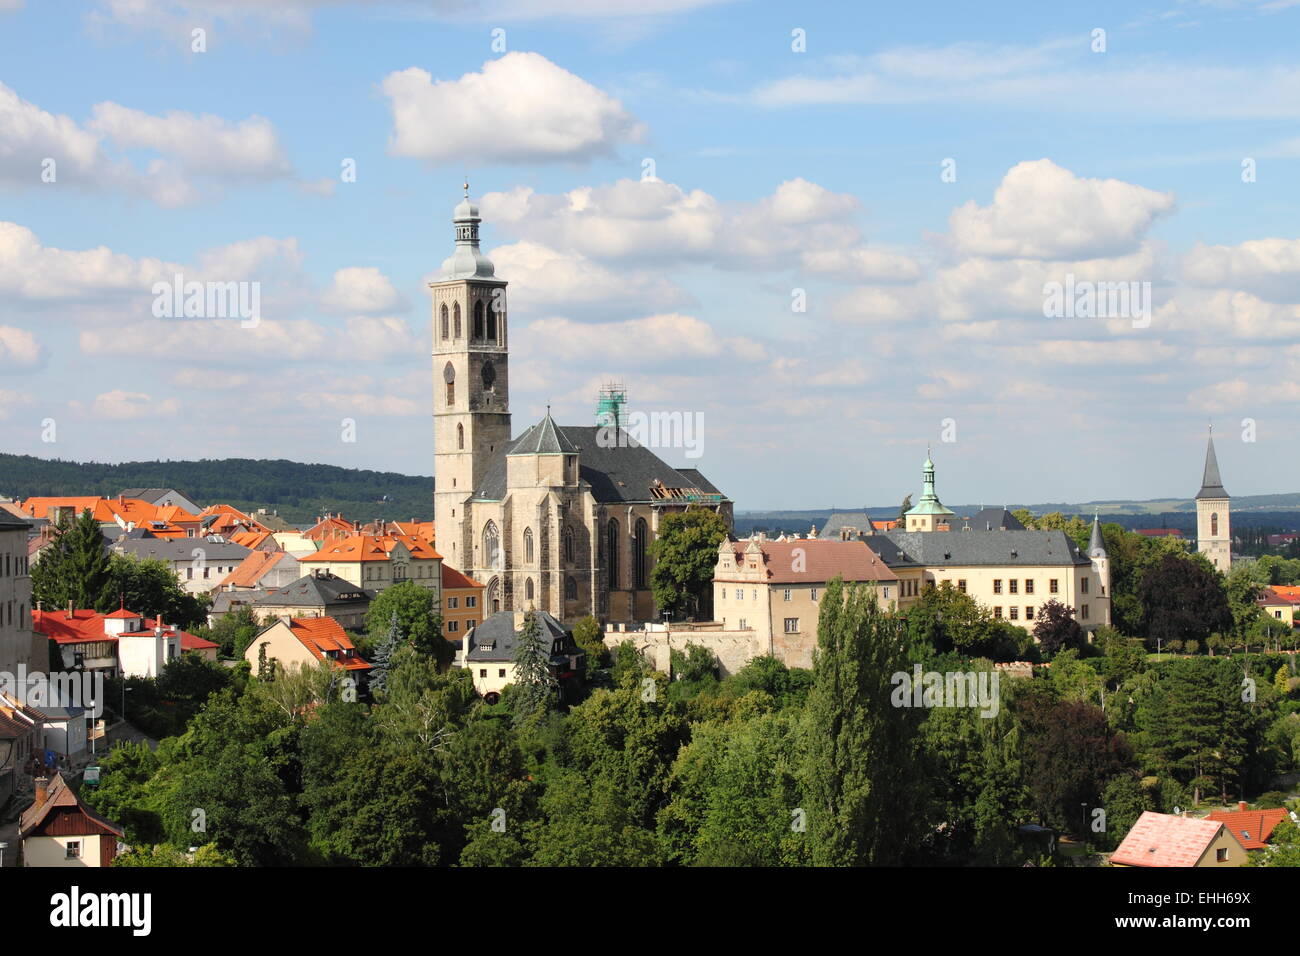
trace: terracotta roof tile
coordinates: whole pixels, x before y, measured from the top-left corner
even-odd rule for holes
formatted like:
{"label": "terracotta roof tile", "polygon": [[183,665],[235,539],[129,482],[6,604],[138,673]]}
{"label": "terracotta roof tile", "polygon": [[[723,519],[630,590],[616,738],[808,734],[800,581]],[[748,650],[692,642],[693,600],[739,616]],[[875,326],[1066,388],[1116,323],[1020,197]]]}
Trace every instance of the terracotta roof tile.
{"label": "terracotta roof tile", "polygon": [[1240,811],[1217,810],[1210,813],[1207,818],[1224,824],[1247,850],[1261,849],[1265,847],[1274,828],[1288,816],[1288,811],[1282,808],[1268,810]]}
{"label": "terracotta roof tile", "polygon": [[1223,823],[1209,819],[1201,819],[1144,811],[1111,857],[1112,864],[1146,867],[1193,867],[1200,861],[1223,828]]}

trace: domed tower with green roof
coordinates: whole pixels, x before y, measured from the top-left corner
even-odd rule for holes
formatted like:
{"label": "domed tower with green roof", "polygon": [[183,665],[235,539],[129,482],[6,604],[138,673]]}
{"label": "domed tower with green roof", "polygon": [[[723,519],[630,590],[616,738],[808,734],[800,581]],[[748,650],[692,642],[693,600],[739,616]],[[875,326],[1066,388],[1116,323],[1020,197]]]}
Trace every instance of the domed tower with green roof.
{"label": "domed tower with green roof", "polygon": [[930,457],[930,451],[927,447],[927,458],[924,465],[922,496],[918,503],[905,513],[906,531],[919,531],[926,532],[948,529],[948,519],[956,513],[942,504],[935,491],[935,466]]}

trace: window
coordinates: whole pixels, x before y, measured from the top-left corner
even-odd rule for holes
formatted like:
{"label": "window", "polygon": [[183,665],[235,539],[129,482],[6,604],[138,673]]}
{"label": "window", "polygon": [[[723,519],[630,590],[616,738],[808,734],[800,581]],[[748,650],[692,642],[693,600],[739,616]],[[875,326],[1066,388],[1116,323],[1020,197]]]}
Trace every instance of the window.
{"label": "window", "polygon": [[1009,585],[1009,593],[1014,594],[1018,593],[1018,585],[1019,583],[1017,579],[1010,579],[1008,583]]}
{"label": "window", "polygon": [[1015,606],[1009,607],[1009,620],[1019,620],[1019,608]]}
{"label": "window", "polygon": [[464,429],[462,424],[457,424],[457,440],[458,450],[464,450]]}
{"label": "window", "polygon": [[1085,603],[1081,605],[1080,611],[1080,615],[1081,619],[1086,620],[1089,618],[1089,605]]}
{"label": "window", "polygon": [[498,671],[499,678],[503,678],[506,677],[506,669],[500,668]]}
{"label": "window", "polygon": [[1218,535],[1218,518],[1217,513],[1211,513],[1210,530],[1210,534],[1213,538]]}
{"label": "window", "polygon": [[818,599],[818,588],[811,588],[810,591],[811,600],[815,603]]}
{"label": "window", "polygon": [[187,580],[193,580],[193,566],[186,568],[187,574]]}
{"label": "window", "polygon": [[738,625],[738,629],[743,630],[748,629],[747,620],[745,619],[739,619]]}
{"label": "window", "polygon": [[1274,612],[1275,616],[1275,618],[1280,619],[1282,616],[1282,611],[1278,610]]}
{"label": "window", "polygon": [[454,633],[458,632],[460,621],[452,620],[447,623],[447,629],[448,633]]}
{"label": "window", "polygon": [[1216,862],[1227,862],[1228,858],[1228,852],[1227,848],[1216,848]]}
{"label": "window", "polygon": [[465,608],[475,608],[477,604],[477,600],[476,596],[467,596],[465,599]]}
{"label": "window", "polygon": [[474,302],[473,313],[473,339],[478,340],[483,338],[485,330],[484,325],[484,310],[482,300]]}
{"label": "window", "polygon": [[1034,608],[1031,606],[1025,606],[1025,620],[1034,620]]}
{"label": "window", "polygon": [[481,668],[478,675],[482,678],[486,678],[487,671],[486,668]]}
{"label": "window", "polygon": [[458,340],[461,336],[461,311],[459,303],[453,305],[453,318],[454,338]]}
{"label": "window", "polygon": [[459,597],[447,597],[447,607],[450,609],[454,609],[458,608]]}
{"label": "window", "polygon": [[648,526],[644,519],[639,518],[636,523],[634,537],[634,583],[636,588],[645,589],[647,585]]}
{"label": "window", "polygon": [[489,521],[484,528],[482,535],[482,551],[481,560],[484,567],[495,568],[501,567],[500,561],[499,532],[494,522]]}
{"label": "window", "polygon": [[612,589],[619,588],[619,524],[617,519],[610,518],[607,527],[607,560],[608,586]]}
{"label": "window", "polygon": [[792,589],[786,588],[783,592],[783,600],[787,602],[792,601]]}
{"label": "window", "polygon": [[1033,579],[1026,579],[1024,583],[1025,583],[1025,589],[1024,593],[1028,595],[1034,593],[1034,583]]}
{"label": "window", "polygon": [[441,307],[440,314],[441,338],[445,340],[449,338],[449,316],[448,309],[445,303]]}
{"label": "window", "polygon": [[1081,578],[1080,585],[1080,590],[1083,595],[1089,593],[1089,580],[1086,576]]}
{"label": "window", "polygon": [[574,562],[574,537],[572,528],[565,528],[563,536],[563,542],[564,558],[566,562],[570,563]]}
{"label": "window", "polygon": [[532,564],[534,560],[534,543],[533,534],[530,528],[526,528],[524,532],[524,557],[526,563]]}
{"label": "window", "polygon": [[1003,584],[1002,579],[994,579],[993,584],[993,594],[1002,594],[1002,586]]}
{"label": "window", "polygon": [[1049,591],[1051,594],[1055,594],[1059,593],[1059,579],[1049,579]]}
{"label": "window", "polygon": [[890,587],[886,585],[883,589],[883,595],[886,599],[890,598]]}
{"label": "window", "polygon": [[574,578],[570,577],[566,579],[565,588],[565,599],[569,601],[577,601],[577,583]]}
{"label": "window", "polygon": [[493,302],[488,305],[486,314],[487,332],[486,338],[493,343],[498,343],[497,324],[497,313],[499,306],[494,296]]}
{"label": "window", "polygon": [[1003,608],[1000,606],[995,606],[993,609],[995,619],[1001,619],[1003,616]]}
{"label": "window", "polygon": [[81,840],[70,840],[65,846],[65,859],[77,859],[81,857]]}
{"label": "window", "polygon": [[958,590],[963,593],[967,592],[967,579],[958,579]]}
{"label": "window", "polygon": [[530,578],[525,581],[525,599],[531,601],[534,597],[534,587],[533,580]]}
{"label": "window", "polygon": [[784,621],[784,625],[785,633],[798,633],[799,629],[799,622],[798,618],[786,618]]}

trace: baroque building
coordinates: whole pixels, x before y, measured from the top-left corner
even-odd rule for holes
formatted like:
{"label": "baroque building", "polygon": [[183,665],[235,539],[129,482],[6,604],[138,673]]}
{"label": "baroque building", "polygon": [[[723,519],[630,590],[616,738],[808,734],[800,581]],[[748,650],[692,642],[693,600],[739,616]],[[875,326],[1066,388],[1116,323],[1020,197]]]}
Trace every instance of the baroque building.
{"label": "baroque building", "polygon": [[603,622],[632,623],[659,619],[650,588],[651,546],[665,514],[700,505],[721,513],[730,528],[733,503],[695,469],[672,467],[631,436],[623,426],[621,401],[605,401],[601,423],[561,427],[547,414],[513,439],[509,398],[509,314],[506,285],[479,247],[480,215],[467,193],[453,212],[455,248],[430,286],[432,293],[435,460],[435,523],[437,549],[446,562],[484,585],[483,615],[538,608],[567,623],[591,613]]}

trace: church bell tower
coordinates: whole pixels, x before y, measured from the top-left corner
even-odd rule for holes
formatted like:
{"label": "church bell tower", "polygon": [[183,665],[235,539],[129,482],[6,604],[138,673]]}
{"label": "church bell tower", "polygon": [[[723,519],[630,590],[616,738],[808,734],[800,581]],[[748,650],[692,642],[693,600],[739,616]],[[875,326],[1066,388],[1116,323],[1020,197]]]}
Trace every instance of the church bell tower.
{"label": "church bell tower", "polygon": [[508,332],[505,281],[495,277],[494,264],[479,251],[479,208],[470,201],[467,182],[464,199],[454,209],[455,249],[443,263],[438,278],[429,284],[432,293],[435,472],[434,502],[436,546],[446,561],[456,569],[468,569],[473,560],[462,553],[465,537],[462,533],[465,501],[480,484],[491,461],[503,451],[511,437],[511,424],[508,399]]}
{"label": "church bell tower", "polygon": [[1195,499],[1197,518],[1197,551],[1205,555],[1217,570],[1226,574],[1231,565],[1230,498],[1223,486],[1211,433],[1208,439],[1202,486]]}

